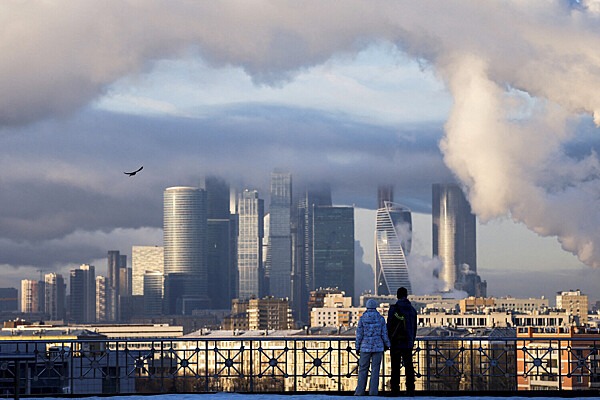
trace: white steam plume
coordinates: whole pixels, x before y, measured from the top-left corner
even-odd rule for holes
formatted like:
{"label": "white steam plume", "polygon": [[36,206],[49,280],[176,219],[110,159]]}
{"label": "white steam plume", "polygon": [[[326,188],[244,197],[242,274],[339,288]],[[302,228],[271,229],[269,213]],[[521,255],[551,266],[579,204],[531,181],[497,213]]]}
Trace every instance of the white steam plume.
{"label": "white steam plume", "polygon": [[556,235],[563,247],[591,266],[600,266],[599,164],[595,153],[577,161],[566,156],[562,147],[573,135],[571,119],[588,113],[600,124],[600,6],[598,1],[534,0],[358,1],[244,1],[194,2],[167,0],[41,1],[33,2],[9,1],[0,2],[0,125],[21,124],[49,116],[70,113],[99,95],[108,85],[123,76],[137,73],[150,66],[151,60],[197,53],[215,66],[231,64],[243,67],[259,83],[293,78],[293,71],[323,62],[337,52],[353,52],[377,40],[391,41],[408,54],[427,62],[448,85],[455,101],[441,146],[447,163],[465,186],[475,212],[484,220],[508,215],[542,235]]}

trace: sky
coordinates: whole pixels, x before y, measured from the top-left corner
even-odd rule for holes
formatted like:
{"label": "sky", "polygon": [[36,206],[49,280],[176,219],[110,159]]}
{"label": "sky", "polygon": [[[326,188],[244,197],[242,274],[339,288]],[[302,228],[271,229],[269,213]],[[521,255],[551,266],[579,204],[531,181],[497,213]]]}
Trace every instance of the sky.
{"label": "sky", "polygon": [[[162,240],[162,191],[172,185],[199,185],[205,175],[222,175],[232,186],[257,188],[268,202],[269,173],[276,168],[292,171],[295,184],[317,180],[331,183],[336,204],[355,204],[366,217],[375,206],[377,184],[394,184],[396,200],[413,209],[415,220],[415,272],[432,268],[430,237],[431,183],[456,181],[463,187],[478,218],[478,270],[492,295],[553,296],[556,291],[580,288],[594,298],[600,298],[600,163],[596,152],[600,145],[600,57],[596,49],[600,33],[600,2],[596,0],[420,1],[251,1],[190,2],[173,0],[73,2],[41,1],[0,3],[0,94],[0,286],[16,286],[20,278],[37,278],[40,270],[66,273],[77,265],[90,262],[105,271],[106,250],[117,249],[129,254],[132,245],[159,244]],[[372,262],[372,231],[364,222],[357,230],[366,264]],[[145,170],[131,179],[122,173],[143,165]]]}

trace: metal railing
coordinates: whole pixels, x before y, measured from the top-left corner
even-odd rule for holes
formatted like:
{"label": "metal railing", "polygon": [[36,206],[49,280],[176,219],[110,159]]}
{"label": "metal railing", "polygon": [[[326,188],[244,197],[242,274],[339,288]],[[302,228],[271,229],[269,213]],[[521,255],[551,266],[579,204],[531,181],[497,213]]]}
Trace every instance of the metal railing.
{"label": "metal railing", "polygon": [[[240,392],[342,392],[355,390],[358,369],[358,357],[354,349],[354,338],[341,336],[299,337],[278,337],[266,336],[254,338],[239,337],[156,340],[146,339],[116,340],[0,340],[0,396],[77,394],[75,395],[235,391]],[[473,391],[562,390],[598,390],[600,386],[600,339],[560,338],[451,338],[426,337],[418,339],[413,353],[416,375],[416,389],[423,391]],[[390,353],[385,352],[380,382],[380,391],[389,390],[390,370]]]}

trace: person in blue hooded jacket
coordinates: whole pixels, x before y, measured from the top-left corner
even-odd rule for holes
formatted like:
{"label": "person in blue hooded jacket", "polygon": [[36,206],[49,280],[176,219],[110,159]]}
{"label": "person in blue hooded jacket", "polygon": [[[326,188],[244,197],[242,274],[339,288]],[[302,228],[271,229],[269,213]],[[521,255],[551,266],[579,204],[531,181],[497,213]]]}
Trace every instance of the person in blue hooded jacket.
{"label": "person in blue hooded jacket", "polygon": [[[412,357],[412,352],[417,332],[417,312],[408,299],[408,292],[406,288],[400,287],[397,291],[397,302],[391,305],[388,314],[387,322],[388,332],[391,338],[390,354],[391,364],[391,376],[390,380],[392,396],[399,396],[400,376],[400,369],[401,361],[404,366],[406,378],[406,389],[408,395],[414,395],[415,387],[415,372]],[[405,327],[404,334],[401,338],[395,339],[392,331],[397,324],[395,322],[396,314],[404,318]]]}
{"label": "person in blue hooded jacket", "polygon": [[356,332],[356,339],[355,348],[359,357],[359,366],[358,383],[354,395],[361,396],[365,394],[369,366],[371,366],[371,376],[369,384],[369,395],[373,396],[378,394],[379,379],[380,367],[384,350],[388,349],[390,346],[385,318],[377,311],[378,303],[373,299],[369,299],[366,304],[366,310],[362,315],[359,320]]}

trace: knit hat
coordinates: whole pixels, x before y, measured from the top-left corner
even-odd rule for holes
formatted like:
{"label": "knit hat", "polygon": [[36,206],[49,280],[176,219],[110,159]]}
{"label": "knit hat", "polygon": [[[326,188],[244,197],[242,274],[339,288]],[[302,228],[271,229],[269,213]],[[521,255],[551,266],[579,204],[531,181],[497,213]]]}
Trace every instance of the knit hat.
{"label": "knit hat", "polygon": [[366,304],[366,308],[369,309],[376,309],[378,306],[379,305],[377,301],[373,299],[369,299]]}

